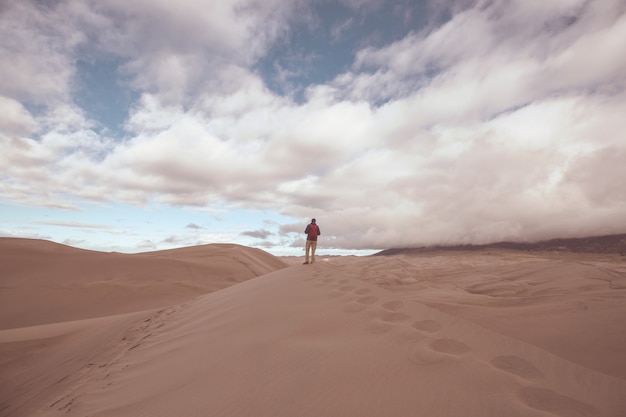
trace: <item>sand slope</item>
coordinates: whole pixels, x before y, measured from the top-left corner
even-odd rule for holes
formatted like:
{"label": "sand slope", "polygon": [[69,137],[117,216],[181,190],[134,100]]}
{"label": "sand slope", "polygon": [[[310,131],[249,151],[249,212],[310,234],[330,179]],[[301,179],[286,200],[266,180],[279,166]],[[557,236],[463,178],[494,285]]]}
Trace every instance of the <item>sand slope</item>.
{"label": "sand slope", "polygon": [[139,320],[103,354],[93,359],[91,365],[62,382],[63,390],[29,415],[38,416],[256,416],[532,416],[622,416],[626,411],[626,381],[572,363],[547,351],[439,311],[343,272],[347,265],[333,265],[332,261],[309,266],[294,266],[198,298]]}
{"label": "sand slope", "polygon": [[107,253],[83,250],[42,240],[5,238],[0,238],[0,329],[14,328],[49,323],[99,317],[167,306],[285,267],[281,260],[261,250],[235,245],[218,244],[138,254]]}
{"label": "sand slope", "polygon": [[117,352],[116,346],[123,341],[129,329],[143,319],[153,316],[154,312],[142,312],[123,315],[35,326],[17,329],[0,330],[0,367],[1,371],[0,386],[0,416],[29,416],[49,398],[53,398],[65,389],[69,381],[81,379],[97,362],[108,359]]}
{"label": "sand slope", "polygon": [[451,314],[465,318],[497,332],[538,346],[574,362],[626,380],[626,262],[618,255],[575,254],[554,252],[539,253],[499,250],[482,252],[444,252],[410,256],[374,257],[367,260],[357,258],[347,259],[347,272],[358,271],[360,279],[390,290],[408,300],[416,300]]}

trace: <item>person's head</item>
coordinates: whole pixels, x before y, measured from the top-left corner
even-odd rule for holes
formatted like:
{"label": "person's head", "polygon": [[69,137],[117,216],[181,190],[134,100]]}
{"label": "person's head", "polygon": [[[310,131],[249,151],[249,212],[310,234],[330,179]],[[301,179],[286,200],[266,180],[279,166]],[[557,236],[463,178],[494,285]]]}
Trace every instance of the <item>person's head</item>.
{"label": "person's head", "polygon": [[315,224],[316,223],[316,219],[314,217],[311,221],[311,223]]}

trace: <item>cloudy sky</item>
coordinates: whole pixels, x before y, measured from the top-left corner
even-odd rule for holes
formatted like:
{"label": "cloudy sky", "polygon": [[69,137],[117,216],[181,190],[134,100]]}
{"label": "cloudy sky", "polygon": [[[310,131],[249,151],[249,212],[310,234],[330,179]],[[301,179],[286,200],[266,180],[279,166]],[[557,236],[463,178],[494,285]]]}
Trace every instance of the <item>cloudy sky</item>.
{"label": "cloudy sky", "polygon": [[133,252],[210,243],[237,243],[261,248],[275,254],[302,254],[304,226],[315,216],[321,227],[320,253],[359,253],[393,247],[514,240],[522,241],[626,232],[626,0],[485,1],[385,0],[19,0],[0,0],[0,236],[41,238],[84,248]]}

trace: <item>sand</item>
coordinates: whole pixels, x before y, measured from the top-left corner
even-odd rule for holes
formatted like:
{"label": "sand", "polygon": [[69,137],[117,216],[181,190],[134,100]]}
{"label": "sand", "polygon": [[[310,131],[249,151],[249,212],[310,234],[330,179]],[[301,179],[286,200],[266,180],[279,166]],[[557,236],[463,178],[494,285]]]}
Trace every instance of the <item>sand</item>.
{"label": "sand", "polygon": [[132,312],[177,304],[199,295],[208,293],[284,267],[284,262],[263,251],[237,245],[219,244],[145,253],[133,255],[82,250],[41,240],[0,238],[0,329],[99,317]]}
{"label": "sand", "polygon": [[[56,246],[48,242],[5,239],[0,242],[4,254],[0,268],[3,328],[0,332],[1,416],[360,416],[609,416],[626,417],[626,346],[624,322],[626,315],[626,263],[620,256],[506,251],[451,252],[379,257],[319,257],[315,264],[303,266],[298,258],[277,259],[261,251],[234,245],[197,247],[142,255],[101,254]],[[113,256],[120,272],[137,261],[137,273],[116,280],[116,286],[134,289],[117,308],[114,301],[97,304],[98,292],[89,287],[88,257]],[[47,271],[38,266],[44,257],[55,258],[54,251],[62,252],[65,260]],[[39,306],[19,307],[30,291],[38,294]],[[84,293],[97,308],[72,303]],[[210,266],[216,250],[220,254],[217,271]],[[70,262],[84,266],[73,272],[62,265]],[[97,283],[112,275],[103,272]],[[238,276],[244,269],[253,277]],[[190,294],[177,290],[192,287]],[[98,286],[104,294],[110,287]]]}

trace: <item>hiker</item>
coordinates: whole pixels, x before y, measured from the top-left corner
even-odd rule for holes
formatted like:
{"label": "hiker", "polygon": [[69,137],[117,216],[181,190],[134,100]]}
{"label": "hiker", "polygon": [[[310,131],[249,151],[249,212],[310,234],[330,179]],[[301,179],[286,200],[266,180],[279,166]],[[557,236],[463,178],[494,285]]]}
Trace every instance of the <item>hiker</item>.
{"label": "hiker", "polygon": [[[315,254],[317,243],[317,237],[321,234],[319,226],[316,224],[316,220],[314,217],[307,226],[304,232],[307,236],[305,251],[306,255],[304,264],[315,263]],[[310,263],[309,260],[309,250],[311,252]]]}

